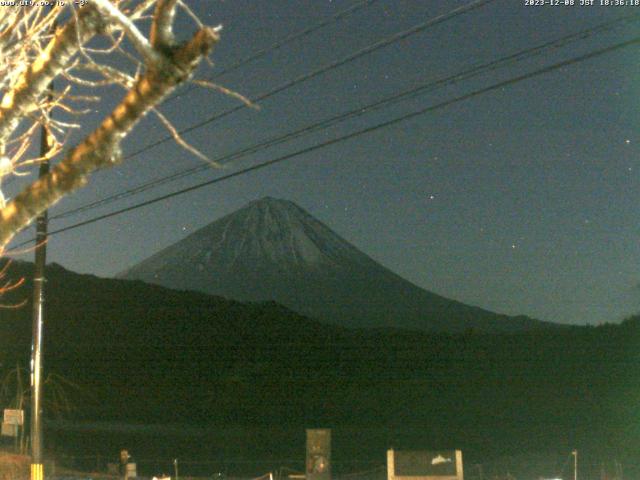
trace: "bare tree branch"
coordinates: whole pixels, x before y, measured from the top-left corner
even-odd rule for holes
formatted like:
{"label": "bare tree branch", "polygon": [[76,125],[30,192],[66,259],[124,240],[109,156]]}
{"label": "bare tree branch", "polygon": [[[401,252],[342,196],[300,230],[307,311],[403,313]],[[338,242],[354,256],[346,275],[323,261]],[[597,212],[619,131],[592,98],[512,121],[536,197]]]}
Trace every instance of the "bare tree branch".
{"label": "bare tree branch", "polygon": [[178,0],[157,0],[156,7],[154,14],[154,20],[152,24],[150,35],[150,39],[153,46],[160,49],[172,47],[175,43],[173,31],[173,21]]}
{"label": "bare tree branch", "polygon": [[0,154],[4,154],[4,146],[12,133],[17,127],[22,119],[29,111],[33,111],[40,100],[44,96],[51,81],[64,70],[80,47],[80,42],[86,42],[105,26],[98,11],[93,8],[83,8],[76,18],[68,21],[64,28],[60,29],[39,56],[22,74],[8,92],[4,96],[0,105]]}
{"label": "bare tree branch", "polygon": [[168,130],[176,142],[180,146],[202,160],[210,164],[214,167],[220,168],[223,166],[210,159],[196,148],[184,140],[176,128],[172,124],[169,119],[156,108],[151,109],[154,113]]}
{"label": "bare tree branch", "polygon": [[[95,170],[107,167],[119,162],[121,158],[120,144],[140,119],[172,91],[179,84],[189,79],[199,62],[207,56],[218,39],[217,29],[206,27],[197,32],[191,40],[181,47],[160,52],[162,56],[161,65],[149,65],[146,73],[138,78],[135,84],[120,103],[92,134],[66,154],[63,160],[54,167],[49,174],[33,183],[0,210],[0,246],[5,246],[16,233],[29,224],[40,213],[55,203],[63,196],[86,184],[88,175]],[[55,51],[57,59],[67,62],[71,59],[70,50],[77,52],[78,46],[73,47],[65,46],[59,42],[60,31],[47,48],[51,59]],[[29,75],[33,78],[43,71],[49,71],[43,77],[51,77],[54,70],[61,71],[43,60],[39,68]],[[2,131],[4,110],[0,107],[0,144],[3,139],[2,134],[7,135],[8,125]],[[15,94],[11,98],[22,98],[30,88],[22,87],[22,97]],[[76,42],[70,35],[65,37],[69,43]],[[90,25],[98,26],[97,22],[86,21]],[[17,104],[15,100],[6,104]],[[161,33],[156,25],[155,32]],[[84,39],[87,34],[80,32]]]}
{"label": "bare tree branch", "polygon": [[155,51],[151,44],[138,29],[130,19],[125,15],[109,0],[91,0],[94,6],[113,23],[119,25],[123,30],[136,49],[142,56],[148,65],[154,65],[159,63],[161,59],[160,55]]}

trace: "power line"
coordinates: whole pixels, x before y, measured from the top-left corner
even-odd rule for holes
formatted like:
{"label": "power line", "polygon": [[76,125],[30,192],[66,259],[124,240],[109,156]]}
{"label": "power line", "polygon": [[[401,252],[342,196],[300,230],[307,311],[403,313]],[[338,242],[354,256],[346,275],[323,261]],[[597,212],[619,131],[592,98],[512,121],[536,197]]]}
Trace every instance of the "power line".
{"label": "power line", "polygon": [[[320,143],[232,173],[227,175],[210,180],[124,208],[49,232],[49,236],[61,233],[125,213],[211,185],[291,159],[356,137],[398,124],[425,114],[478,96],[486,93],[578,63],[633,45],[640,44],[640,36],[635,38],[567,60],[485,87],[444,102],[424,108],[366,128]],[[14,250],[34,241],[32,239],[17,245]]]}
{"label": "power line", "polygon": [[[290,43],[308,36],[326,26],[336,22],[372,4],[379,0],[365,0],[337,13],[325,20],[315,25],[286,37],[265,48],[261,49],[238,61],[230,66],[215,74],[208,77],[209,80],[213,80],[238,69],[243,66],[268,54],[273,52]],[[197,88],[197,86],[190,86],[183,91],[165,100],[165,104],[188,94]]]}
{"label": "power line", "polygon": [[[233,71],[278,49],[296,40],[301,39],[330,24],[338,21],[378,1],[379,0],[364,0],[356,4],[331,16],[327,19],[315,25],[286,37],[263,49],[259,50],[240,60],[219,72],[207,77],[206,80],[213,80]],[[190,85],[182,91],[171,96],[163,101],[163,106],[188,94],[199,87],[196,85]],[[128,159],[141,153],[148,147],[152,149],[155,145],[144,147],[139,151],[133,153],[124,159]],[[11,177],[5,184],[9,185],[15,181],[15,177]],[[156,144],[158,145],[168,140],[168,138],[163,138]]]}
{"label": "power line", "polygon": [[[289,81],[272,90],[252,99],[252,103],[257,103],[277,94],[293,86],[348,63],[391,44],[423,31],[430,27],[437,25],[490,3],[496,0],[475,0],[412,27],[408,29],[385,38],[367,46],[346,57]],[[208,118],[203,121],[188,127],[178,132],[181,136],[245,108],[244,103]],[[173,136],[167,136],[142,148],[124,157],[122,161],[130,159],[142,153],[173,139]]]}
{"label": "power line", "polygon": [[[591,36],[614,28],[623,23],[640,20],[640,13],[615,19],[578,32],[572,33],[531,48],[524,49],[496,60],[469,68],[458,73],[429,82],[382,99],[375,102],[329,118],[286,134],[275,136],[250,146],[214,159],[217,163],[221,163],[241,158],[265,149],[316,131],[324,129],[344,121],[358,117],[387,106],[434,90],[443,86],[453,84],[496,69],[505,67],[541,54],[551,49],[563,47],[573,42],[583,40]],[[63,212],[51,217],[52,220],[63,218],[96,208],[143,192],[156,187],[185,177],[209,169],[209,165],[199,165],[155,180],[151,181],[87,204]]]}
{"label": "power line", "polygon": [[[497,0],[476,0],[416,25],[408,29],[385,38],[367,46],[339,60],[321,67],[311,72],[307,73],[288,81],[269,91],[251,99],[251,103],[258,103],[267,99],[298,84],[314,78],[322,74],[351,62],[401,40],[422,32],[427,29],[479,8]],[[240,104],[235,107],[210,117],[198,123],[179,131],[179,135],[184,135],[245,108],[246,104]],[[169,135],[138,150],[126,156],[122,160],[127,160],[175,138]]]}

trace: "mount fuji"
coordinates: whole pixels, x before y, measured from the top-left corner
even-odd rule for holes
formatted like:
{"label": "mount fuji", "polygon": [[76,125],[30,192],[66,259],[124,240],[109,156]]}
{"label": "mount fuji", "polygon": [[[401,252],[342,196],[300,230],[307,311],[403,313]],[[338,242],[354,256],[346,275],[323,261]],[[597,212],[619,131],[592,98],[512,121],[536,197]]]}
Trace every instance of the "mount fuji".
{"label": "mount fuji", "polygon": [[363,253],[297,205],[289,201],[267,197],[256,201],[210,224],[118,275],[119,278],[140,280],[174,289],[193,290],[243,301],[275,301],[299,313],[335,324],[356,328],[386,327],[427,331],[456,332],[471,330],[486,332],[510,332],[534,329],[552,325],[523,316],[512,317],[491,312],[448,299],[423,289],[402,278]]}

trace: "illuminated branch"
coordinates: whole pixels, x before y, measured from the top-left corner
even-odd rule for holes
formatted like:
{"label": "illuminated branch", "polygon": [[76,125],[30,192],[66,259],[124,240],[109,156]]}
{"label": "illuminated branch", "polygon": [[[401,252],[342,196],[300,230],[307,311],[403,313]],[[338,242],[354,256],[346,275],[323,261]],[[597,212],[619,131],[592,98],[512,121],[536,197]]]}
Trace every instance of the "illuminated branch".
{"label": "illuminated branch", "polygon": [[154,19],[151,30],[150,35],[151,42],[154,48],[160,48],[172,47],[175,42],[173,32],[173,20],[175,15],[175,11],[178,0],[157,0],[156,7],[154,14]]}
{"label": "illuminated branch", "polygon": [[52,205],[65,195],[84,185],[89,174],[94,171],[117,163],[121,160],[120,144],[138,121],[178,85],[189,78],[198,64],[209,52],[218,39],[217,29],[204,27],[184,46],[173,50],[167,50],[161,53],[161,69],[159,64],[151,65],[144,75],[138,78],[134,86],[125,96],[121,102],[93,133],[82,142],[65,155],[64,159],[54,167],[50,173],[32,184],[17,196],[0,211],[0,245],[6,245],[14,234],[29,224],[40,213]]}
{"label": "illuminated branch", "polygon": [[82,43],[86,42],[105,26],[98,11],[92,8],[84,8],[76,17],[68,21],[64,28],[58,30],[47,46],[29,67],[19,77],[16,82],[5,94],[0,105],[0,154],[4,154],[4,147],[22,119],[30,112],[35,110],[45,95],[49,85],[69,64],[72,58],[78,51]]}
{"label": "illuminated branch", "polygon": [[132,21],[119,10],[116,6],[112,4],[110,0],[92,0],[93,5],[113,24],[118,25],[125,33],[136,49],[142,56],[145,60],[147,64],[152,65],[157,64],[160,60],[160,55],[154,49],[146,38],[137,28]]}
{"label": "illuminated branch", "polygon": [[[207,158],[182,139],[169,120],[156,109],[160,102],[181,83],[190,79],[200,61],[206,58],[218,38],[219,29],[204,26],[182,0],[90,0],[84,7],[76,9],[68,2],[68,7],[40,8],[0,8],[0,183],[8,176],[25,175],[24,168],[47,159],[57,159],[72,129],[79,129],[80,122],[68,120],[69,116],[87,113],[89,109],[76,107],[75,102],[95,101],[100,95],[74,95],[75,88],[95,90],[113,84],[123,87],[126,93],[120,103],[102,122],[99,127],[78,144],[66,150],[63,157],[48,174],[27,186],[21,193],[6,202],[0,189],[0,252],[17,232],[29,225],[35,217],[67,194],[84,185],[93,171],[113,165],[121,160],[121,142],[150,110],[156,113],[161,121],[173,134],[176,142],[201,159]],[[195,21],[197,32],[190,41],[177,45],[173,30],[178,7]],[[40,125],[49,132],[51,149],[48,155],[28,158]],[[54,94],[48,91],[51,81],[62,76],[65,87]],[[121,57],[130,62],[128,69],[121,68],[122,62],[101,61],[105,55]],[[139,27],[139,23],[151,19],[148,40]],[[108,46],[88,44],[98,34],[106,38]],[[53,31],[59,17],[64,19],[63,25]],[[218,86],[206,85],[228,94],[233,93]],[[51,115],[52,109],[60,114]]]}

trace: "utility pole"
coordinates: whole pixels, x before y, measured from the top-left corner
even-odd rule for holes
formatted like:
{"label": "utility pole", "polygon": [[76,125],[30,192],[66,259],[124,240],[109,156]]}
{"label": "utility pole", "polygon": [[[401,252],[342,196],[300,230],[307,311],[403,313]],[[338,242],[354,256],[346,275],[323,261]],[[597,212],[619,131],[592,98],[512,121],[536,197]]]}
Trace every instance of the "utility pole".
{"label": "utility pole", "polygon": [[[42,450],[42,355],[44,317],[46,248],[48,220],[48,211],[46,210],[37,217],[36,223],[35,258],[33,280],[32,350],[31,355],[31,420],[30,424],[31,440],[31,471],[30,480],[44,480],[44,474]],[[40,147],[40,154],[42,158],[39,168],[39,179],[48,174],[50,165],[46,157],[52,146],[51,140],[47,127],[43,124],[41,128]],[[53,84],[49,87],[50,95],[53,90]]]}
{"label": "utility pole", "polygon": [[577,469],[578,455],[578,451],[573,449],[572,454],[574,457],[574,480],[577,480]]}

